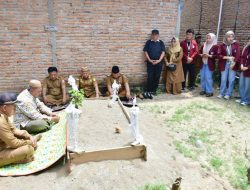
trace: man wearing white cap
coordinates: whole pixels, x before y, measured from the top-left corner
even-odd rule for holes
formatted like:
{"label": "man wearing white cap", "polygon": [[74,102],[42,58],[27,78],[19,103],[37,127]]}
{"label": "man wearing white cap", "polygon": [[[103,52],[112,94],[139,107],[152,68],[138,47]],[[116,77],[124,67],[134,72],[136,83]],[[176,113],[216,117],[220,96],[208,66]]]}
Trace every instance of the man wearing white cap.
{"label": "man wearing white cap", "polygon": [[17,128],[23,129],[28,131],[30,133],[38,133],[43,132],[50,129],[51,127],[51,123],[54,122],[59,122],[59,118],[56,114],[52,113],[51,109],[49,108],[37,98],[41,95],[42,90],[42,86],[40,81],[36,80],[31,80],[29,83],[29,88],[24,90],[19,94],[17,98],[17,100],[21,102],[17,103],[16,114],[14,118],[14,122]]}

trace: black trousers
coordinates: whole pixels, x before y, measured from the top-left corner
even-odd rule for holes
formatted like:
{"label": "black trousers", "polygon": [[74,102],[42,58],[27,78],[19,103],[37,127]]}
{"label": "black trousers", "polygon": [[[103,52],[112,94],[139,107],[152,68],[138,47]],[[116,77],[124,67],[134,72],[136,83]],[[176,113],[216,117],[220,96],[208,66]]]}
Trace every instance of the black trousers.
{"label": "black trousers", "polygon": [[195,83],[195,65],[193,64],[183,64],[184,77],[185,81],[182,84],[182,88],[185,88],[186,86],[186,84],[187,72],[189,76],[188,80],[189,82],[188,87],[194,87]]}
{"label": "black trousers", "polygon": [[156,91],[158,87],[161,75],[162,69],[162,63],[158,63],[157,65],[152,65],[151,63],[147,62],[147,72],[148,76],[147,83],[147,91],[150,92],[156,92]]}

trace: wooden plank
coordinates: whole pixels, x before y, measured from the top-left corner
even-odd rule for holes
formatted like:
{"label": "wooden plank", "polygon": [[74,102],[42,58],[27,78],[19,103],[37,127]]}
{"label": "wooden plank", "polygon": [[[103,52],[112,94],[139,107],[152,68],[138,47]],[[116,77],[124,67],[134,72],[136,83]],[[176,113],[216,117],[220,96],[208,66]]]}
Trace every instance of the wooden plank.
{"label": "wooden plank", "polygon": [[130,115],[129,114],[122,103],[120,99],[118,97],[118,103],[120,106],[123,112],[129,123],[131,123]]}
{"label": "wooden plank", "polygon": [[146,155],[146,146],[144,145],[137,145],[135,146],[129,146],[116,148],[100,150],[95,151],[91,151],[79,153],[70,153],[70,157],[72,165],[73,164],[82,164],[88,162],[95,162],[107,160],[126,160],[140,158],[144,159],[145,161],[147,160]]}

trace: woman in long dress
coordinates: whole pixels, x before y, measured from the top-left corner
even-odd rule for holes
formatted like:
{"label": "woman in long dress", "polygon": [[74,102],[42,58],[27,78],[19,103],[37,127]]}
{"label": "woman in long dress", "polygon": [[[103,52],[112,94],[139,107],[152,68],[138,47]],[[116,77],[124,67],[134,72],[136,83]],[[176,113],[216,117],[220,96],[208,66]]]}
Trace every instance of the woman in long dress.
{"label": "woman in long dress", "polygon": [[184,75],[183,71],[182,64],[183,51],[180,45],[179,39],[175,37],[174,36],[171,40],[171,44],[170,46],[166,51],[165,57],[165,61],[167,68],[169,64],[174,64],[176,65],[176,69],[177,70],[173,71],[167,69],[166,84],[166,91],[167,93],[171,93],[175,95],[180,94],[181,92],[182,85],[181,85],[184,80]]}

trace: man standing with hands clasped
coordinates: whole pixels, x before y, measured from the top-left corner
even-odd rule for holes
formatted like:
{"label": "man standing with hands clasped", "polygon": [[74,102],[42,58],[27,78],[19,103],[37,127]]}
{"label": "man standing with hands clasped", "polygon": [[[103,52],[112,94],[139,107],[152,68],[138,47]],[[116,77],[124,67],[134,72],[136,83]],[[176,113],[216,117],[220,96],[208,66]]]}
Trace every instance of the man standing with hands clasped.
{"label": "man standing with hands clasped", "polygon": [[183,50],[183,56],[182,60],[184,75],[185,80],[182,84],[182,90],[184,91],[186,87],[186,84],[187,72],[189,77],[188,80],[188,87],[190,91],[194,90],[195,80],[195,69],[194,58],[198,53],[198,46],[195,40],[193,40],[194,30],[192,29],[188,29],[186,32],[186,39],[181,42],[181,44],[180,44]]}
{"label": "man standing with hands clasped", "polygon": [[157,90],[161,74],[162,68],[163,59],[165,55],[165,46],[163,42],[159,38],[159,31],[155,29],[153,29],[151,35],[151,39],[147,41],[143,50],[146,58],[148,79],[147,80],[147,91],[142,95],[146,98],[148,98],[153,99],[152,94],[156,96],[156,90]]}

